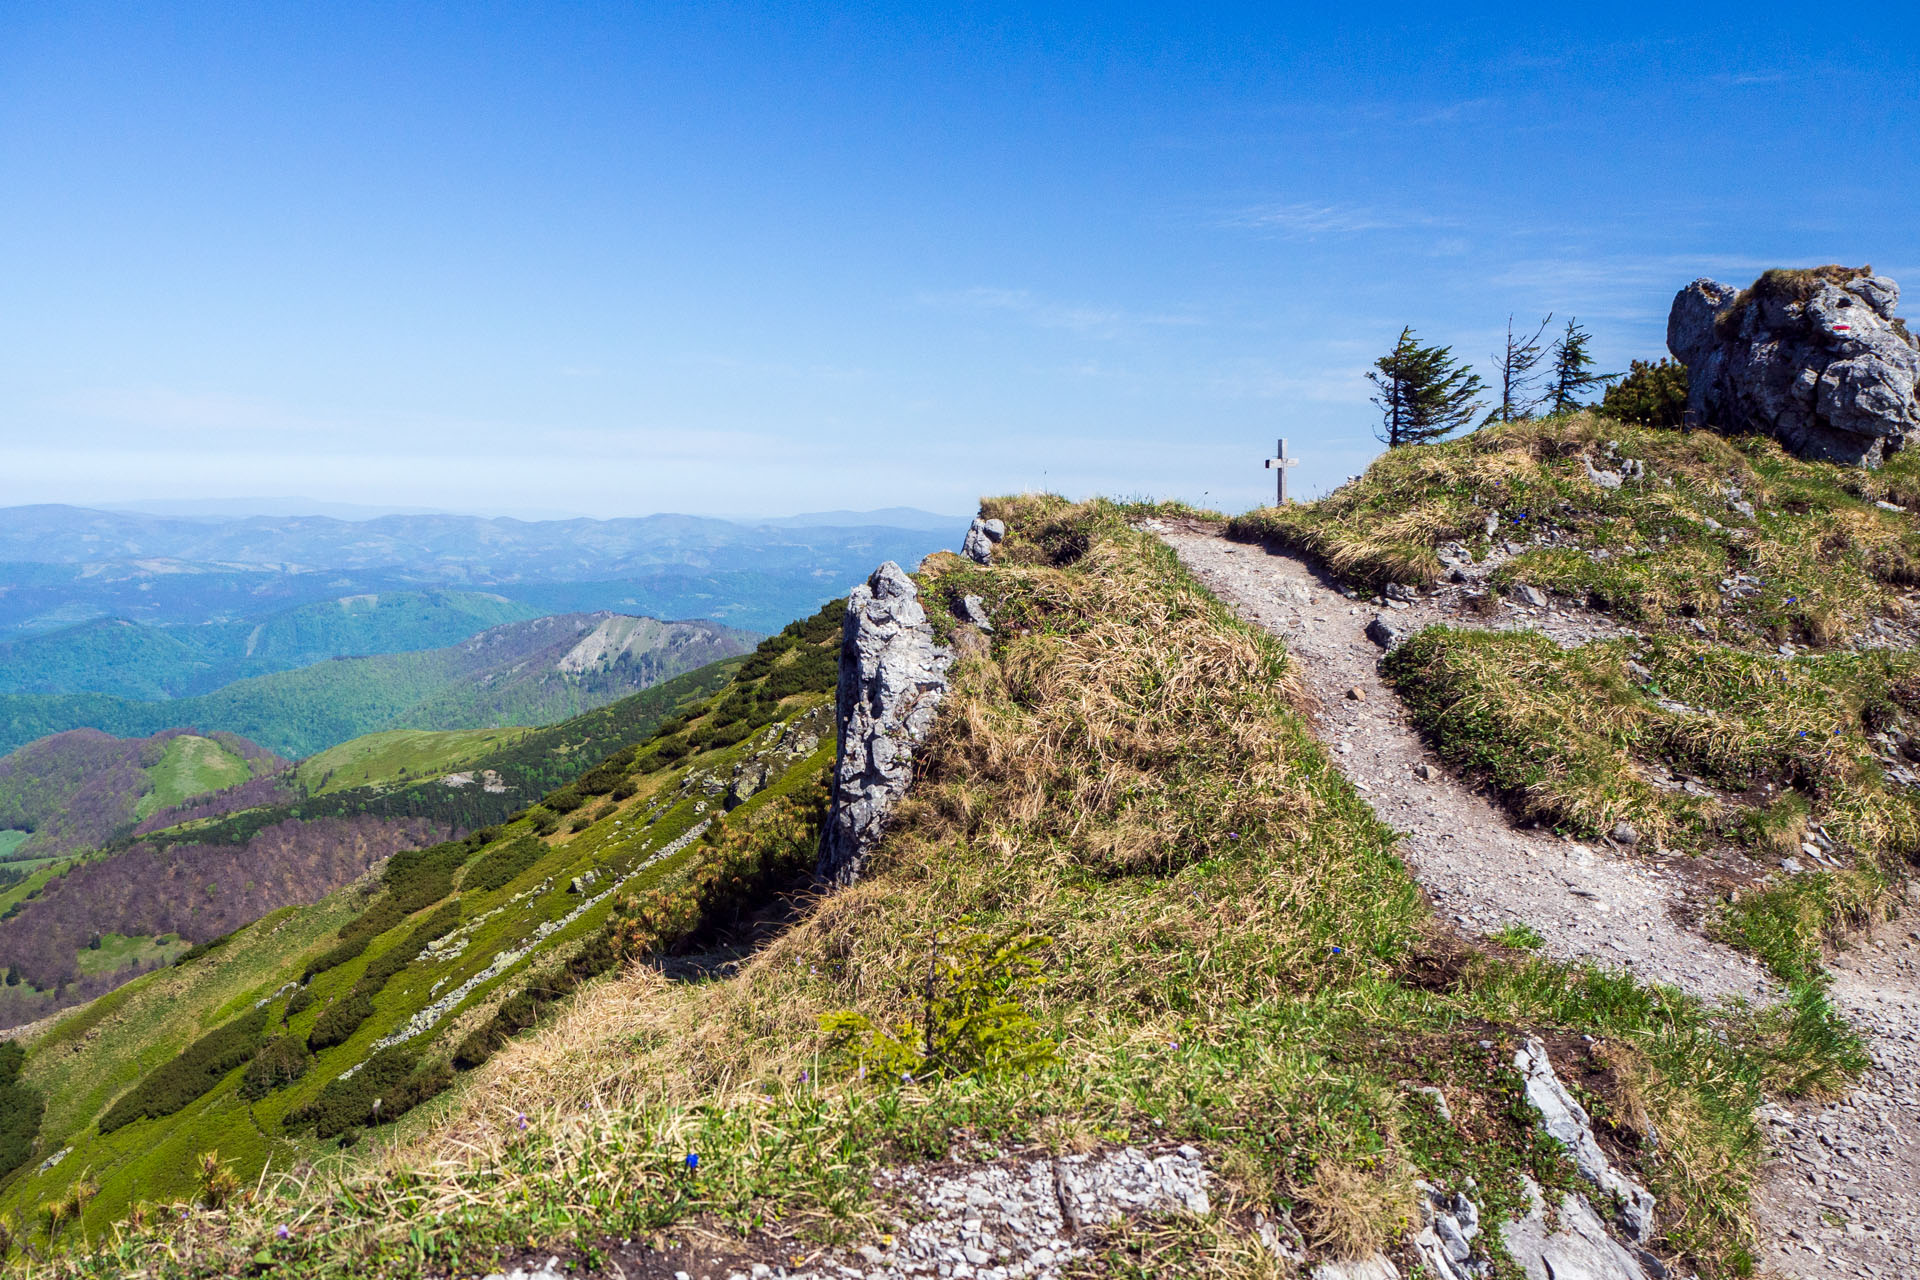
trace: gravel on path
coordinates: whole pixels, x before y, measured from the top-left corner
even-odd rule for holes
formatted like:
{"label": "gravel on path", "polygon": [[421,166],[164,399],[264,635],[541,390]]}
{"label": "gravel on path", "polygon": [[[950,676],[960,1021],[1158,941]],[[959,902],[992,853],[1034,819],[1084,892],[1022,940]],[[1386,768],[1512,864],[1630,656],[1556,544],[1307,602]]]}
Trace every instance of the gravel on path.
{"label": "gravel on path", "polygon": [[1773,1163],[1756,1195],[1756,1211],[1767,1248],[1766,1263],[1776,1272],[1799,1277],[1920,1277],[1920,935],[1910,919],[1883,924],[1834,961],[1831,1000],[1867,1039],[1874,1064],[1851,1096],[1833,1102],[1788,1109],[1770,1105],[1762,1109]]}
{"label": "gravel on path", "polygon": [[[1462,622],[1444,603],[1425,599],[1391,612],[1345,597],[1299,556],[1157,521],[1145,523],[1212,592],[1247,619],[1285,639],[1318,706],[1313,728],[1342,772],[1370,798],[1378,815],[1406,836],[1400,850],[1439,912],[1470,932],[1486,935],[1522,922],[1545,938],[1544,952],[1565,959],[1592,960],[1710,998],[1734,996],[1756,1001],[1772,998],[1773,986],[1757,962],[1682,923],[1684,895],[1654,853],[1623,855],[1601,845],[1567,841],[1545,832],[1516,830],[1495,804],[1448,772],[1426,746],[1377,668],[1383,651],[1366,633],[1369,622],[1382,613],[1403,633],[1437,621]],[[1619,633],[1606,621],[1588,615],[1543,628],[1566,644]],[[1505,621],[1509,626],[1548,621],[1516,614]]]}

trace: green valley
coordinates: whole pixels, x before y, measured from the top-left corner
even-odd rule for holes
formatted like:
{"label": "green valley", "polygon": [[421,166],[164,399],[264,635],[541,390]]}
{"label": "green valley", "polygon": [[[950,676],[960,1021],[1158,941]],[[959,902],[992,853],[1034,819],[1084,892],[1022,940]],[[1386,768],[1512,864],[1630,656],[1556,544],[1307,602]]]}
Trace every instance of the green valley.
{"label": "green valley", "polygon": [[362,734],[389,729],[461,729],[551,723],[751,647],[751,635],[711,623],[634,620],[607,614],[569,614],[507,624],[445,648],[332,660],[234,682],[206,695],[158,701],[136,701],[97,693],[0,695],[0,749],[8,750],[45,735],[85,726],[121,736],[142,736],[181,724],[237,733],[290,757],[307,756]]}

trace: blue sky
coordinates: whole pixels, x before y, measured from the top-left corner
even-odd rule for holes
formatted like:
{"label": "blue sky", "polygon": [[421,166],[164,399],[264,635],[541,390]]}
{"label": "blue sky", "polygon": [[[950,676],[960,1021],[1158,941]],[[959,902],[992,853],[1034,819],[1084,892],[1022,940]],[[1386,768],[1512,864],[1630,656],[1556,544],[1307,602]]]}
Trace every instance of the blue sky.
{"label": "blue sky", "polygon": [[0,11],[0,504],[275,495],[510,514],[762,513],[907,504],[958,513],[979,494],[1029,488],[1177,497],[1238,509],[1270,492],[1258,460],[1285,434],[1309,491],[1359,472],[1376,449],[1363,371],[1405,325],[1484,363],[1508,317],[1579,316],[1607,367],[1659,354],[1672,292],[1699,273],[1743,283],[1767,265],[1870,261],[1920,291],[1920,22],[1910,6],[1856,6],[1835,22],[1795,5],[1629,11],[1360,6],[987,7],[318,5],[101,6],[21,3]]}

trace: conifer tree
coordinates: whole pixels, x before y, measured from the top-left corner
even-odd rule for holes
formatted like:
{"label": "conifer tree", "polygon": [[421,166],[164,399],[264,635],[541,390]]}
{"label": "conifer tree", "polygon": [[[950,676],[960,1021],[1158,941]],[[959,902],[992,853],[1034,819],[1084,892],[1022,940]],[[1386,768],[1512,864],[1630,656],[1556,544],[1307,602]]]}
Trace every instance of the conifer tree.
{"label": "conifer tree", "polygon": [[1492,355],[1499,372],[1500,403],[1488,414],[1486,422],[1509,422],[1530,417],[1540,402],[1531,396],[1539,378],[1536,371],[1547,352],[1540,340],[1552,317],[1550,313],[1530,337],[1516,336],[1510,313],[1504,349]]}
{"label": "conifer tree", "polygon": [[1604,388],[1620,375],[1593,373],[1594,362],[1588,350],[1592,335],[1578,326],[1575,319],[1570,318],[1563,333],[1551,346],[1551,367],[1546,404],[1550,413],[1559,415],[1583,406],[1578,396],[1594,387]]}
{"label": "conifer tree", "polygon": [[1481,406],[1477,398],[1486,386],[1462,363],[1453,359],[1450,347],[1420,345],[1410,327],[1404,328],[1393,351],[1377,360],[1367,376],[1378,392],[1370,399],[1384,414],[1377,437],[1390,448],[1436,441],[1468,423]]}

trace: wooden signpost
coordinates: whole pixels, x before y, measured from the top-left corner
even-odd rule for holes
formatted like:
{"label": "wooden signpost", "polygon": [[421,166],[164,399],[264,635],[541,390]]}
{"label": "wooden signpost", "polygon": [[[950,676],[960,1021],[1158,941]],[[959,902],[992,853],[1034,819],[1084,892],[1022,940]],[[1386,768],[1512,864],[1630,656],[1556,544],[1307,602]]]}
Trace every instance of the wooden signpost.
{"label": "wooden signpost", "polygon": [[1287,469],[1297,465],[1299,460],[1287,456],[1286,450],[1287,440],[1283,438],[1278,440],[1277,457],[1266,459],[1264,463],[1265,469],[1276,470],[1276,505],[1283,505],[1287,502],[1286,483]]}

